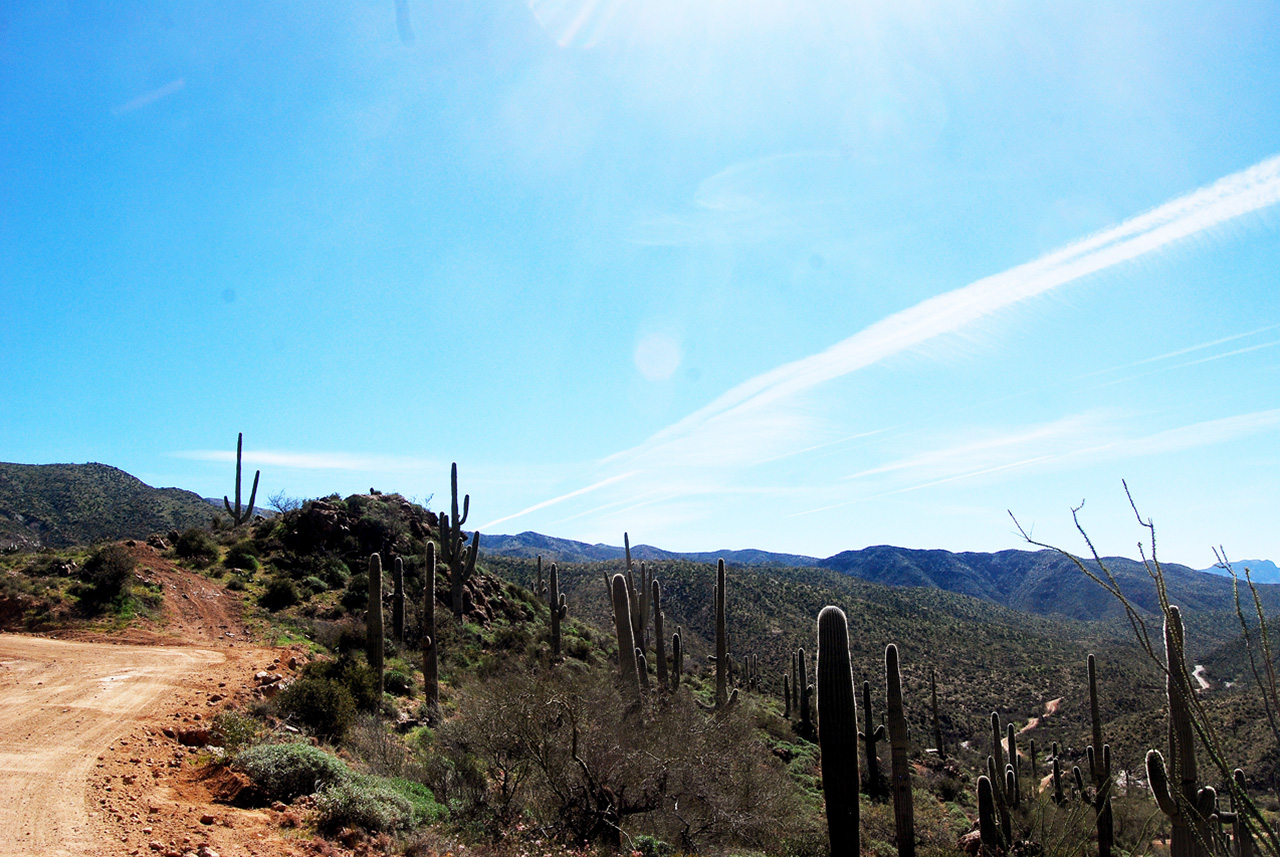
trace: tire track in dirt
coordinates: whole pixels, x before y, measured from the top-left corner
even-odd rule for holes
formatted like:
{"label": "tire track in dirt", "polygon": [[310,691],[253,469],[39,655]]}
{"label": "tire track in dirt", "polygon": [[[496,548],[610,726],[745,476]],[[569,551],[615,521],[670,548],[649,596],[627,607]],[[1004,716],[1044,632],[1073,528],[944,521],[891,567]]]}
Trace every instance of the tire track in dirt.
{"label": "tire track in dirt", "polygon": [[65,641],[0,634],[0,853],[19,855],[78,855],[94,852],[101,836],[101,820],[88,792],[88,775],[106,747],[151,714],[163,695],[182,686],[193,674],[222,662],[226,657],[216,651],[178,647],[153,647]]}

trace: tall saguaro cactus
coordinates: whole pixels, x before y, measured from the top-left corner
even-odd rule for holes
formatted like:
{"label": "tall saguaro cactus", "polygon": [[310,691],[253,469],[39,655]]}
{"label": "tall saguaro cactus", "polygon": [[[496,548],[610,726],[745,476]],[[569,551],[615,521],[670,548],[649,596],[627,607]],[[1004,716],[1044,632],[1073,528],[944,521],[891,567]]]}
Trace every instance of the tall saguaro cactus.
{"label": "tall saguaro cactus", "polygon": [[826,605],[818,615],[817,702],[820,722],[823,727],[819,735],[822,780],[828,827],[831,857],[855,857],[860,853],[858,748],[857,743],[857,713],[849,650],[847,618],[841,609]]}
{"label": "tall saguaro cactus", "polygon": [[448,568],[450,577],[452,609],[455,616],[461,618],[464,611],[465,584],[473,574],[479,547],[480,532],[475,531],[468,547],[462,528],[469,515],[469,494],[464,496],[461,513],[459,512],[457,466],[456,461],[451,467],[451,515],[440,514],[440,527],[441,557]]}
{"label": "tall saguaro cactus", "polygon": [[237,527],[250,520],[252,516],[260,474],[260,470],[255,472],[253,484],[247,508],[242,509],[241,500],[241,489],[242,457],[243,433],[238,433],[236,460],[235,493],[235,505],[233,510],[229,498],[224,495],[224,505],[227,511],[232,517],[233,525]]}
{"label": "tall saguaro cactus", "polygon": [[812,700],[814,689],[814,685],[810,683],[805,649],[801,646],[796,652],[796,686],[792,693],[798,693],[799,697],[800,722],[798,732],[801,737],[811,741],[815,739],[816,731],[813,719]]}
{"label": "tall saguaro cactus", "polygon": [[654,626],[654,633],[657,680],[659,688],[664,691],[668,689],[668,672],[666,656],[664,631],[665,619],[661,606],[661,589],[659,581],[655,578],[651,584],[651,598]]}
{"label": "tall saguaro cactus", "polygon": [[384,679],[384,624],[382,604],[382,566],[379,554],[375,553],[370,556],[368,565],[369,591],[366,625],[366,654],[369,665],[375,671],[379,696],[382,692]]}
{"label": "tall saguaro cactus", "polygon": [[619,682],[634,700],[639,700],[641,687],[637,670],[636,650],[630,619],[629,593],[626,579],[623,574],[615,574],[611,583],[611,592],[616,636],[619,652]]}
{"label": "tall saguaro cactus", "polygon": [[886,797],[881,782],[876,749],[876,744],[885,738],[886,731],[884,724],[874,724],[871,696],[870,681],[863,681],[862,686],[864,727],[857,735],[862,742],[866,764],[867,794],[873,801]]}
{"label": "tall saguaro cactus", "polygon": [[930,673],[930,686],[932,713],[932,726],[936,752],[941,759],[946,757],[942,734],[936,682],[936,670],[931,666]]}
{"label": "tall saguaro cactus", "polygon": [[915,857],[915,846],[913,799],[911,780],[911,767],[908,757],[908,727],[904,712],[899,657],[896,645],[891,643],[886,647],[885,664],[887,692],[887,718],[891,755],[891,789],[893,798],[897,846],[899,857]]}
{"label": "tall saguaro cactus", "polygon": [[424,574],[424,595],[422,641],[423,665],[425,700],[430,717],[433,722],[438,718],[439,704],[439,681],[437,632],[435,620],[436,580],[437,565],[435,543],[428,542]]}
{"label": "tall saguaro cactus", "polygon": [[[1209,852],[1210,834],[1208,819],[1216,801],[1216,794],[1212,788],[1200,789],[1197,785],[1197,769],[1190,699],[1192,691],[1183,650],[1183,625],[1178,607],[1172,605],[1167,608],[1164,630],[1167,674],[1166,683],[1168,697],[1170,770],[1166,770],[1165,759],[1158,750],[1149,750],[1146,759],[1148,779],[1158,806],[1170,819],[1171,829],[1170,857],[1205,857]],[[1178,778],[1176,786],[1170,783],[1170,772]]]}
{"label": "tall saguaro cactus", "polygon": [[737,689],[730,697],[729,688],[729,663],[728,640],[726,625],[726,572],[724,560],[720,559],[718,563],[715,596],[715,614],[716,652],[715,656],[716,674],[715,709],[719,711],[725,710],[737,700]]}
{"label": "tall saguaro cactus", "polygon": [[392,632],[394,641],[402,642],[404,638],[405,616],[404,570],[402,557],[395,557],[393,568]]}
{"label": "tall saguaro cactus", "polygon": [[561,653],[561,622],[566,618],[567,608],[565,595],[560,592],[558,582],[558,564],[552,563],[549,575],[549,598],[552,652],[554,658],[559,658]]}
{"label": "tall saguaro cactus", "polygon": [[1114,823],[1111,799],[1111,755],[1109,746],[1103,742],[1101,721],[1097,687],[1096,662],[1094,654],[1088,654],[1087,663],[1092,729],[1092,743],[1087,750],[1094,791],[1092,802],[1096,815],[1096,824],[1098,835],[1099,857],[1111,857],[1114,840]]}

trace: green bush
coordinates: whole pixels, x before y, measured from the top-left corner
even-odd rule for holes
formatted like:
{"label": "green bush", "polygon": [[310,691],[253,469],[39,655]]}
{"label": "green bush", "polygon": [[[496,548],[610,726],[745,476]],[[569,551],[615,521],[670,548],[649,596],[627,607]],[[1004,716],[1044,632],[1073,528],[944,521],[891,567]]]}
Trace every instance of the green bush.
{"label": "green bush", "polygon": [[275,697],[274,706],[281,717],[300,724],[318,737],[334,742],[340,742],[355,721],[356,715],[356,704],[350,691],[342,684],[330,678],[308,676],[296,680]]}
{"label": "green bush", "polygon": [[192,562],[199,567],[204,567],[214,562],[218,555],[218,547],[209,533],[202,529],[193,527],[180,534],[174,543],[174,549],[178,556]]}
{"label": "green bush", "polygon": [[299,593],[296,585],[291,579],[283,575],[275,575],[269,580],[263,593],[259,598],[259,604],[266,609],[273,612],[295,605],[299,602]]}
{"label": "green bush", "polygon": [[396,696],[407,697],[413,695],[414,685],[412,677],[407,673],[397,670],[387,670],[384,674],[384,687],[385,691]]}
{"label": "green bush", "polygon": [[233,766],[245,772],[268,800],[288,801],[346,781],[351,777],[350,771],[342,761],[318,748],[299,743],[259,745],[243,751],[233,757]]}
{"label": "green bush", "polygon": [[220,738],[227,753],[233,756],[252,745],[259,737],[262,731],[262,724],[255,718],[232,709],[225,709],[213,717],[211,732]]}
{"label": "green bush", "polygon": [[123,544],[114,543],[102,546],[93,553],[81,569],[80,577],[87,585],[80,593],[81,601],[92,610],[96,610],[123,594],[127,594],[137,561]]}
{"label": "green bush", "polygon": [[257,553],[252,541],[246,540],[232,545],[223,559],[223,565],[228,568],[252,571],[256,571],[260,568]]}
{"label": "green bush", "polygon": [[439,820],[445,813],[426,788],[403,780],[390,780],[374,777],[359,777],[336,784],[318,793],[315,799],[321,829],[330,831],[348,827],[359,827],[371,832],[389,832],[413,828],[425,822]]}
{"label": "green bush", "polygon": [[382,701],[378,689],[377,677],[373,669],[366,664],[355,660],[350,655],[344,655],[335,660],[322,660],[313,662],[307,665],[303,676],[329,679],[338,683],[348,690],[358,710],[371,712],[379,709]]}

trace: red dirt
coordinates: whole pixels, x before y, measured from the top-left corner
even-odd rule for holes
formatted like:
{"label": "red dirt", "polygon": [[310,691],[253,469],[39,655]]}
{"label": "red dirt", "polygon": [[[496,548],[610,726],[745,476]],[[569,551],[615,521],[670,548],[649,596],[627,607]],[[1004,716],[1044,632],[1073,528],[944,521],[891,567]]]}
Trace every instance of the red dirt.
{"label": "red dirt", "polygon": [[109,635],[80,631],[39,636],[0,634],[0,855],[186,855],[233,857],[305,854],[310,850],[296,828],[299,812],[239,809],[210,802],[221,784],[200,765],[202,752],[175,741],[178,731],[204,728],[222,707],[252,699],[258,670],[287,673],[292,652],[248,642],[239,599],[199,575],[176,566],[145,545],[133,545],[140,576],[164,587],[163,619]]}

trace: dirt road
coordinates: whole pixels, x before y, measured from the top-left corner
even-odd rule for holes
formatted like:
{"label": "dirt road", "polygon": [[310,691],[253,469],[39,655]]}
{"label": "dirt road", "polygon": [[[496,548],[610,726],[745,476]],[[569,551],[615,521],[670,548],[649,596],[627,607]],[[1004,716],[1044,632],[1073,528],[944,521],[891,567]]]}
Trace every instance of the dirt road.
{"label": "dirt road", "polygon": [[89,774],[105,749],[131,729],[191,675],[226,659],[223,654],[209,650],[172,647],[159,648],[65,641],[6,635],[0,637],[0,853],[18,855],[78,855],[91,853],[102,832],[98,810],[89,804]]}

